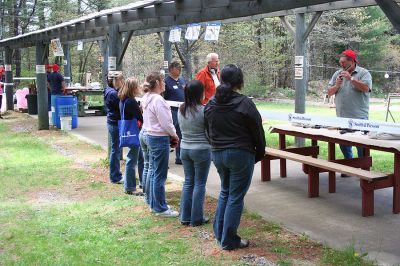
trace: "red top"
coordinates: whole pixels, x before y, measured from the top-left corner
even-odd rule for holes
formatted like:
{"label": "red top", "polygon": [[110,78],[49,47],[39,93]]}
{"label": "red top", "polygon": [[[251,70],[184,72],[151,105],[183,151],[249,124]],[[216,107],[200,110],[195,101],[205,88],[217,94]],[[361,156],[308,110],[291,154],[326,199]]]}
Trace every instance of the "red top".
{"label": "red top", "polygon": [[[216,89],[213,78],[208,66],[206,66],[198,72],[195,79],[201,81],[204,86],[205,90],[205,98],[202,103],[205,105],[206,104],[207,104],[210,99],[211,98],[215,95]],[[217,76],[219,80],[220,78],[220,71],[218,68],[217,72]]]}

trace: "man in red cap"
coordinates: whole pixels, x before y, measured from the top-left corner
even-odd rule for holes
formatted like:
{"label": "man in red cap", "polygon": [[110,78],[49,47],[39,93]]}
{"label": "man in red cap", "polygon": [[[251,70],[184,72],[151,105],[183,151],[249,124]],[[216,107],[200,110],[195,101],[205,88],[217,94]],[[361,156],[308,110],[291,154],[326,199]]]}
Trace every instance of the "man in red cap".
{"label": "man in red cap", "polygon": [[[52,65],[53,72],[48,74],[47,78],[48,84],[51,90],[51,107],[55,108],[56,100],[57,96],[60,96],[66,93],[66,87],[65,82],[63,76],[57,71],[59,71],[59,67],[56,63]],[[53,114],[55,113],[52,113],[52,124],[56,126],[56,118]]]}
{"label": "man in red cap", "polygon": [[[352,50],[345,50],[340,55],[339,63],[342,68],[334,73],[329,83],[328,92],[329,96],[335,95],[336,113],[338,117],[361,119],[368,119],[369,113],[369,99],[372,86],[372,77],[368,70],[359,66],[356,53]],[[340,145],[343,154],[346,159],[353,158],[352,146]],[[359,158],[363,156],[363,148],[357,148]]]}

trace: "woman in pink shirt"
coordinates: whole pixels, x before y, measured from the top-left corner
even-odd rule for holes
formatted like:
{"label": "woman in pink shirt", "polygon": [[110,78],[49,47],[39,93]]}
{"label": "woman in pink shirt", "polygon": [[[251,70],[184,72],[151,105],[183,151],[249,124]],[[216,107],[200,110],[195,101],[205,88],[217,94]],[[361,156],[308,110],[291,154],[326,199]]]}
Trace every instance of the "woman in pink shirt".
{"label": "woman in pink shirt", "polygon": [[149,193],[150,199],[150,208],[158,215],[169,217],[177,217],[179,212],[170,209],[166,202],[165,195],[165,183],[168,172],[168,168],[170,145],[176,146],[179,140],[174,127],[170,108],[165,100],[160,94],[165,91],[165,84],[163,78],[159,72],[154,72],[146,77],[145,87],[149,92],[144,95],[142,99],[143,117],[144,122],[143,127],[146,133],[146,142],[148,150],[149,162],[149,171],[148,175],[150,187],[146,189],[146,193]]}

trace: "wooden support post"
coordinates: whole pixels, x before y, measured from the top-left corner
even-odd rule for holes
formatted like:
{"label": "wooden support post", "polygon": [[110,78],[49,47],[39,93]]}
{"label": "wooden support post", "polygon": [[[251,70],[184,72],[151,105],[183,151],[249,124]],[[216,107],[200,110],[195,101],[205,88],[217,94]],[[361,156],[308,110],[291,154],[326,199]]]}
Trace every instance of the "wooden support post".
{"label": "wooden support post", "polygon": [[63,61],[64,69],[64,76],[65,82],[68,86],[68,84],[72,84],[72,80],[71,63],[71,59],[70,46],[69,44],[65,44],[63,45],[64,57],[64,63]]}
{"label": "wooden support post", "polygon": [[[316,146],[314,147],[318,146],[318,141],[313,139],[312,138],[311,143],[312,145],[310,146]],[[311,156],[314,158],[315,158],[319,157],[316,155]]]}
{"label": "wooden support post", "polygon": [[6,47],[5,52],[5,82],[4,87],[6,98],[6,110],[14,110],[13,94],[14,83],[13,83],[12,62],[12,58],[13,50]]}
{"label": "wooden support post", "polygon": [[[336,173],[331,171],[329,173],[329,193],[335,193],[336,191]],[[329,142],[328,145],[328,161],[332,161],[335,160],[335,143]]]}
{"label": "wooden support post", "polygon": [[311,166],[309,166],[308,171],[308,196],[311,198],[315,197],[319,197],[319,174],[316,168]]}
{"label": "wooden support post", "polygon": [[[287,177],[286,164],[286,159],[280,159],[280,176],[283,178]],[[279,134],[279,149],[283,150],[286,149],[286,141],[285,134]]]}
{"label": "wooden support post", "polygon": [[400,6],[395,1],[391,0],[376,0],[376,2],[380,7],[382,10],[386,15],[394,27],[400,34]]}
{"label": "wooden support post", "polygon": [[47,75],[45,68],[45,62],[48,61],[47,56],[46,50],[46,45],[42,43],[36,43],[36,83],[38,95],[37,94],[38,114],[38,130],[49,130],[49,124],[48,103]]}
{"label": "wooden support post", "polygon": [[168,68],[168,67],[172,60],[172,46],[170,42],[169,41],[170,31],[165,31],[164,34],[163,39],[164,57],[164,62],[166,62],[168,62],[166,67],[165,63],[164,64],[164,70],[167,75],[169,73]]}
{"label": "wooden support post", "polygon": [[393,186],[393,213],[397,214],[400,213],[400,153],[398,152],[397,151],[394,155],[394,167]]}
{"label": "wooden support post", "polygon": [[266,157],[261,162],[261,181],[263,182],[272,180],[271,179],[271,162],[270,158]]}
{"label": "wooden support post", "polygon": [[360,183],[360,184],[362,192],[362,215],[363,217],[372,216],[374,215],[374,187],[373,183],[370,183],[366,180],[362,180],[361,178]]}
{"label": "wooden support post", "polygon": [[[363,157],[370,157],[370,149],[368,148],[364,148],[363,151]],[[369,172],[370,168],[370,167],[365,167],[361,169],[368,170]]]}

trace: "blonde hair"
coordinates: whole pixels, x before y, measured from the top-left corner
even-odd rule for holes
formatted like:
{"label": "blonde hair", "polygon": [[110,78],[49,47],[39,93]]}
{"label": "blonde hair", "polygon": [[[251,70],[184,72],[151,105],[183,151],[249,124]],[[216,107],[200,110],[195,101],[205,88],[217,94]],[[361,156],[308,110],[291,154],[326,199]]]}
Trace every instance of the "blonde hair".
{"label": "blonde hair", "polygon": [[140,87],[137,79],[133,77],[129,77],[131,78],[126,79],[124,84],[122,88],[118,91],[118,96],[121,101],[125,100],[127,98],[133,98],[139,95],[140,95]]}

